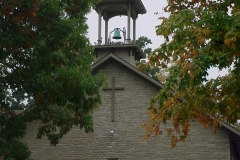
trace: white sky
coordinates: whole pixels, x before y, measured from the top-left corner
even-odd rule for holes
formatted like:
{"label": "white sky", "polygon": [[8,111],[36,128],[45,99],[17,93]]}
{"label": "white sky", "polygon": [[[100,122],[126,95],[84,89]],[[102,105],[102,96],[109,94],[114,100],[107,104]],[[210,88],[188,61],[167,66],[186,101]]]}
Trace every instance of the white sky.
{"label": "white sky", "polygon": [[[153,44],[148,46],[153,49],[154,49],[158,47],[163,43],[164,39],[161,37],[156,35],[155,28],[155,26],[160,25],[161,21],[157,19],[161,16],[165,16],[167,15],[162,9],[166,6],[167,2],[167,0],[142,0],[143,3],[147,11],[147,13],[143,15],[138,15],[138,19],[136,21],[136,39],[141,36],[145,36],[149,38],[152,42]],[[88,17],[88,21],[87,22],[89,27],[88,34],[91,43],[97,42],[98,34],[98,16],[95,10],[94,10],[86,17]],[[127,19],[126,15],[121,17],[115,17],[110,19],[108,23],[108,32],[110,32],[115,29],[113,28],[118,28],[123,29],[123,27],[127,28]],[[209,70],[209,74],[208,78],[215,78],[219,75],[223,75],[227,73],[227,69],[220,72],[216,69],[213,68]],[[103,44],[105,41],[105,24],[104,26],[105,22],[102,18],[102,30],[101,34]],[[156,15],[153,13],[157,12],[161,14]],[[131,29],[132,27],[132,19],[131,21]],[[132,30],[131,32],[131,40],[132,38]]]}

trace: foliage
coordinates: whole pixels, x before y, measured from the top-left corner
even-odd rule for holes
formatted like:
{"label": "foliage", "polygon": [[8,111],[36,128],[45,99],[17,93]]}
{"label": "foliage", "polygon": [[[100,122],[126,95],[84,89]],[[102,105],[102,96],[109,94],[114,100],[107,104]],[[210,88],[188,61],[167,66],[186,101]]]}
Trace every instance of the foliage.
{"label": "foliage", "polygon": [[[196,120],[206,127],[213,126],[214,132],[220,120],[233,124],[240,118],[240,107],[239,103],[240,97],[240,64],[239,60],[240,56],[240,0],[168,0],[168,5],[163,9],[170,14],[168,18],[160,17],[162,21],[156,30],[157,34],[165,37],[165,42],[158,48],[153,51],[149,57],[149,66],[157,66],[166,67],[171,60],[177,62],[170,70],[169,76],[166,81],[164,89],[159,92],[156,96],[152,98],[149,110],[150,121],[144,124],[146,128],[146,139],[151,135],[158,135],[162,133],[162,124],[172,122],[172,127],[167,129],[168,133],[172,135],[172,147],[174,147],[178,141],[184,141],[188,135],[191,127],[191,122]],[[220,70],[224,68],[229,69],[229,74],[215,79],[207,80],[208,70],[211,67],[216,67]]]}
{"label": "foliage", "polygon": [[[138,67],[140,69],[145,73],[154,79],[158,81],[157,75],[155,75],[159,72],[159,68],[153,68],[148,65],[147,65],[145,61],[140,61],[142,62],[137,62],[137,64],[136,64]],[[143,52],[144,54],[148,56],[151,53],[152,49],[148,47],[146,47],[150,44],[152,44],[152,42],[149,38],[144,36],[140,36],[136,41],[136,43],[140,48]]]}
{"label": "foliage", "polygon": [[136,64],[139,70],[143,71],[145,73],[149,76],[157,81],[161,80],[165,80],[163,79],[159,79],[158,76],[160,72],[161,74],[160,69],[159,67],[152,67],[148,65],[149,64],[144,61],[144,60],[140,62],[137,62]]}
{"label": "foliage", "polygon": [[144,36],[140,36],[136,41],[136,44],[142,49],[144,54],[147,55],[149,55],[151,53],[152,49],[148,47],[146,47],[150,44],[152,44],[152,41],[148,38]]}
{"label": "foliage", "polygon": [[[94,50],[86,36],[87,30],[86,19],[86,15],[97,2],[96,0],[71,0],[73,1],[65,0],[62,1],[52,0],[45,1],[41,0],[35,0],[31,1],[27,0],[0,0],[0,32],[1,36],[0,47],[0,83],[0,157],[2,156],[6,159],[28,159],[30,154],[26,144],[22,143],[20,139],[24,135],[26,127],[26,123],[33,120],[39,120],[41,123],[38,129],[38,133],[37,138],[47,136],[52,145],[56,145],[60,139],[75,125],[87,132],[93,132],[92,112],[101,102],[99,90],[103,80],[102,75],[94,76],[91,73],[91,64],[94,59],[92,54]],[[26,109],[22,114],[16,114],[12,109]]]}
{"label": "foliage", "polygon": [[[162,68],[154,66],[150,66],[144,59],[143,61],[139,62],[136,64],[141,71],[142,71],[154,79],[163,83],[165,82],[166,77],[166,73],[168,72],[166,68]],[[147,57],[148,57],[152,50],[152,48],[149,48],[148,45],[152,43],[150,39],[144,36],[140,36],[136,41],[136,43]]]}

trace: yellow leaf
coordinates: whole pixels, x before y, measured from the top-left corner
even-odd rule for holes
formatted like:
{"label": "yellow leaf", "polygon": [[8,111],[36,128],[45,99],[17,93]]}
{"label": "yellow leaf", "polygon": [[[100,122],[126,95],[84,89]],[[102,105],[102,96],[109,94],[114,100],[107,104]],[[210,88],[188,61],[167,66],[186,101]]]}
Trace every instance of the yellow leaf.
{"label": "yellow leaf", "polygon": [[237,40],[237,38],[235,37],[230,37],[232,38],[228,38],[224,40],[224,44],[231,48],[232,47],[234,47]]}
{"label": "yellow leaf", "polygon": [[208,29],[204,29],[203,32],[205,36],[209,36],[212,32],[212,31]]}
{"label": "yellow leaf", "polygon": [[205,37],[199,37],[198,41],[199,45],[203,45],[205,41]]}
{"label": "yellow leaf", "polygon": [[190,73],[190,79],[193,80],[194,79],[194,75],[191,71]]}

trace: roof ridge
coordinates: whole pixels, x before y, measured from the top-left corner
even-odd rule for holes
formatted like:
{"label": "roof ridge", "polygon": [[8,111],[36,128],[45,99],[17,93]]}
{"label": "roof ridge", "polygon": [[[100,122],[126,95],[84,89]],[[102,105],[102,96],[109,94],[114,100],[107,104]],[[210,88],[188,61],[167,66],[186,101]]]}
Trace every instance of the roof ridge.
{"label": "roof ridge", "polygon": [[132,65],[132,64],[126,61],[113,53],[110,53],[108,54],[93,64],[92,63],[92,68],[93,70],[99,67],[100,66],[110,58],[112,58],[134,72],[135,73],[139,75],[145,79],[146,79],[151,82],[157,86],[162,89],[164,88],[164,84],[158,81],[157,81],[142,71],[137,69],[137,67]]}

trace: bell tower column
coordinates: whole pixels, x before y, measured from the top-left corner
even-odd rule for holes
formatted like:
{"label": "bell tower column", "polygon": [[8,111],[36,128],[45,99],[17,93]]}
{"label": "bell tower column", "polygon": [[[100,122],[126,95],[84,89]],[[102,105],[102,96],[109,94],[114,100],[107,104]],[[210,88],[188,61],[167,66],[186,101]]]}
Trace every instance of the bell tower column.
{"label": "bell tower column", "polygon": [[109,19],[105,20],[105,45],[108,45],[108,20]]}
{"label": "bell tower column", "polygon": [[133,18],[133,44],[136,44],[136,18]]}
{"label": "bell tower column", "polygon": [[130,28],[131,20],[130,22],[131,14],[131,3],[128,4],[127,17],[127,44],[130,44],[131,43],[130,34]]}
{"label": "bell tower column", "polygon": [[98,40],[98,45],[101,45],[102,41],[101,32],[101,21],[102,13],[101,9],[99,9],[98,16],[98,38],[97,42]]}

